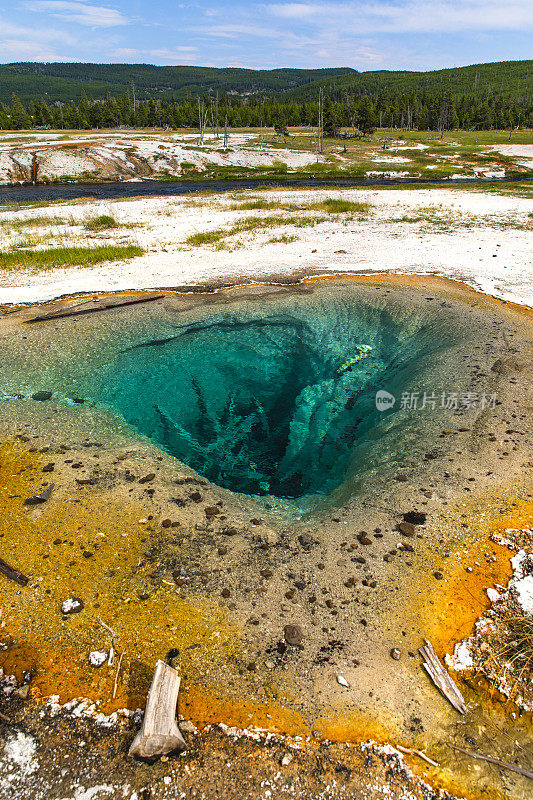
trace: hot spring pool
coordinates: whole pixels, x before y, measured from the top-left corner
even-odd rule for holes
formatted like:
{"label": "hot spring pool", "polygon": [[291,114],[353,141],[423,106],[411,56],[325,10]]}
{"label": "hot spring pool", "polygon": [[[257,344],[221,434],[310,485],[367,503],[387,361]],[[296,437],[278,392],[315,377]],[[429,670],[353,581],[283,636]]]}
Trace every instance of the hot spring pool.
{"label": "hot spring pool", "polygon": [[[200,298],[176,297],[138,307],[27,326],[11,344],[11,358],[0,365],[5,397],[30,396],[39,390],[52,391],[54,400],[71,405],[76,415],[76,398],[127,424],[133,437],[144,436],[209,480],[234,492],[300,501],[329,495],[348,480],[368,482],[369,476],[393,466],[407,447],[413,456],[425,450],[447,413],[408,415],[400,400],[405,393],[439,392],[449,388],[459,392],[469,386],[468,350],[480,329],[461,307],[435,297],[385,288],[329,283],[309,289],[247,291],[201,302]],[[377,409],[375,397],[380,389],[396,397],[393,407]]]}

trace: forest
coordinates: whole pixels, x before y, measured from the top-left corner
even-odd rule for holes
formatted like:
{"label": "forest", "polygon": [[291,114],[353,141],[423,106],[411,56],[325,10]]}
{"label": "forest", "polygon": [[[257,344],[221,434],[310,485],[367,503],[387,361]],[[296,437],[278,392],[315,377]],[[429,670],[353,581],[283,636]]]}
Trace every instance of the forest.
{"label": "forest", "polygon": [[[390,72],[359,73],[344,70],[276,70],[265,73],[243,70],[216,70],[205,68],[172,68],[148,67],[152,79],[156,70],[189,70],[176,83],[176,91],[161,93],[157,87],[140,87],[132,80],[128,86],[127,79],[140,75],[146,65],[41,65],[61,67],[65,78],[77,74],[79,94],[66,100],[52,99],[36,92],[30,97],[12,92],[10,99],[0,104],[0,129],[52,128],[57,129],[95,129],[128,127],[176,129],[266,127],[284,135],[291,126],[317,126],[320,114],[319,104],[322,97],[323,130],[328,135],[366,135],[378,127],[402,130],[479,130],[533,127],[533,92],[529,69],[533,62],[502,62],[426,73]],[[115,77],[121,73],[121,91],[118,95],[108,87],[95,95],[86,91],[82,75]],[[29,81],[36,73],[24,71],[16,74]],[[190,85],[193,79],[197,81],[193,92]],[[0,67],[0,84],[5,79]],[[101,71],[90,71],[90,67],[100,67]],[[75,68],[87,67],[85,72]]]}

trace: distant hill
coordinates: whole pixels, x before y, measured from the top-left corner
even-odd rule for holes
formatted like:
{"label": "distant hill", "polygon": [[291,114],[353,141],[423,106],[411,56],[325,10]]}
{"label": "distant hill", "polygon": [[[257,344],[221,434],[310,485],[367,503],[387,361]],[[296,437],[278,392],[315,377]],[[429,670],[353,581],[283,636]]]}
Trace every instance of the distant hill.
{"label": "distant hill", "polygon": [[320,87],[334,99],[338,99],[347,91],[351,93],[375,95],[381,92],[400,93],[412,92],[433,94],[449,89],[455,94],[463,94],[478,98],[495,93],[502,95],[524,98],[533,96],[533,60],[497,62],[424,72],[390,71],[351,72],[317,79],[312,84],[302,85],[289,91],[288,96],[297,101],[315,100]]}
{"label": "distant hill", "polygon": [[33,62],[20,62],[0,66],[0,102],[9,101],[14,91],[24,103],[42,98],[48,102],[79,100],[82,90],[96,99],[104,96],[106,92],[113,96],[123,95],[134,84],[138,99],[154,96],[181,99],[190,94],[235,92],[239,94],[256,93],[274,94],[289,91],[309,83],[355,72],[348,68],[335,68],[310,70],[286,68],[271,70],[253,70],[234,68],[215,68],[180,66],[155,66],[143,64],[42,63]]}
{"label": "distant hill", "polygon": [[134,84],[137,99],[158,97],[180,101],[189,95],[233,93],[237,95],[257,94],[283,97],[283,101],[316,101],[320,88],[334,99],[342,99],[346,92],[369,95],[410,93],[434,95],[448,89],[454,93],[481,99],[493,94],[522,100],[533,98],[533,60],[498,62],[424,72],[396,71],[379,71],[359,72],[350,68],[253,70],[236,68],[218,68],[179,66],[155,66],[143,64],[44,63],[24,62],[0,65],[0,102],[9,102],[14,91],[24,103],[43,98],[48,104],[58,101],[79,101],[82,90],[97,100],[108,93],[112,96],[122,96]]}

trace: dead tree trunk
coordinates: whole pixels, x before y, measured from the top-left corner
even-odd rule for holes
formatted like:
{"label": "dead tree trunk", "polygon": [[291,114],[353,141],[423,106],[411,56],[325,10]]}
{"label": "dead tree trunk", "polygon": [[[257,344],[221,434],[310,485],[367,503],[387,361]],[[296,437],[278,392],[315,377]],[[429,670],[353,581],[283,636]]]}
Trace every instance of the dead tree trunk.
{"label": "dead tree trunk", "polygon": [[148,695],[143,723],[129,750],[129,755],[145,759],[153,759],[172,752],[185,750],[187,745],[179,729],[176,718],[178,695],[181,680],[177,670],[160,660],[157,663],[152,682]]}

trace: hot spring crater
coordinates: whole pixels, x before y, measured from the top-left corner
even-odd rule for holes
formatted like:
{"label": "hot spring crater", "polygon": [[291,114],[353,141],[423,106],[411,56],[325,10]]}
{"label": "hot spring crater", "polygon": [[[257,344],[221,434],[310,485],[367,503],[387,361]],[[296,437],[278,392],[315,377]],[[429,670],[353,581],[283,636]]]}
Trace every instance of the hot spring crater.
{"label": "hot spring crater", "polygon": [[0,370],[4,398],[13,406],[24,400],[48,396],[81,420],[89,407],[105,421],[121,425],[132,439],[147,439],[214,484],[237,493],[285,501],[301,510],[328,498],[341,502],[349,493],[371,492],[401,464],[425,458],[427,467],[443,451],[438,438],[451,420],[484,412],[486,404],[495,402],[493,365],[502,322],[487,319],[486,311],[454,298],[404,287],[345,281],[331,281],[299,287],[263,287],[207,296],[169,296],[155,303],[25,326],[9,343],[10,359],[3,358]]}

